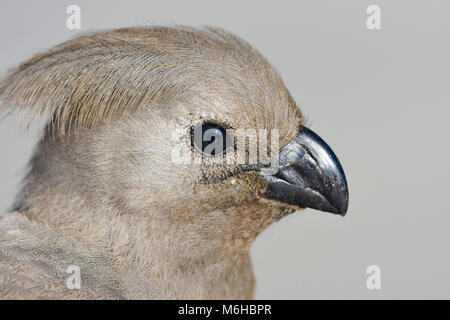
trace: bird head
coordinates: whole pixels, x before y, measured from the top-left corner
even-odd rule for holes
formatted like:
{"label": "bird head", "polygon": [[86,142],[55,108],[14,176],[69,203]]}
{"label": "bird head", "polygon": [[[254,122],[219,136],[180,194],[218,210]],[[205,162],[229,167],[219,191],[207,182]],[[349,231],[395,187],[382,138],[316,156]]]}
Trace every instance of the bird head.
{"label": "bird head", "polygon": [[217,28],[154,27],[121,29],[82,35],[34,57],[10,72],[0,85],[2,104],[30,115],[47,115],[49,119],[45,133],[34,159],[20,207],[32,207],[32,202],[43,198],[35,195],[47,191],[64,194],[83,193],[82,202],[90,202],[100,213],[103,207],[114,208],[122,214],[145,216],[172,226],[187,237],[203,240],[223,239],[246,244],[271,223],[290,213],[307,207],[343,215],[347,211],[348,193],[344,173],[335,154],[323,140],[306,126],[303,116],[277,72],[254,48],[234,35]]}

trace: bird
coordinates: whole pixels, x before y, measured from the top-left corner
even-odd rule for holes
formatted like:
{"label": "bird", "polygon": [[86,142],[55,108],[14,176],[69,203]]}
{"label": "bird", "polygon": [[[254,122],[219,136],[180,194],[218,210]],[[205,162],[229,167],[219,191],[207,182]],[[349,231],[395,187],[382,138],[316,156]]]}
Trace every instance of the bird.
{"label": "bird", "polygon": [[[34,56],[7,72],[0,81],[0,109],[3,115],[18,114],[26,128],[38,118],[43,122],[40,139],[30,161],[19,192],[11,208],[0,216],[0,297],[4,299],[253,299],[255,284],[249,249],[256,237],[271,224],[295,212],[310,208],[344,216],[348,208],[348,187],[344,172],[336,155],[323,139],[307,126],[303,115],[275,68],[250,44],[229,31],[210,26],[196,27],[176,25],[125,28],[84,33]],[[251,161],[247,147],[260,140],[251,132],[264,132],[268,145],[266,156],[275,149],[275,156],[270,164],[261,160]],[[240,147],[235,144],[246,132],[250,132]],[[239,161],[223,162],[230,153]]]}

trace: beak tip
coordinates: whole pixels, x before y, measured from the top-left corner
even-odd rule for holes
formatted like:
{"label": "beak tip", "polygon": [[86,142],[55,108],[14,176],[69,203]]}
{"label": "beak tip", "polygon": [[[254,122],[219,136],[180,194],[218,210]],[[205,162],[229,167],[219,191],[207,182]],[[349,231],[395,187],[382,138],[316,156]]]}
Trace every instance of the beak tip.
{"label": "beak tip", "polygon": [[343,217],[347,214],[348,206],[348,202],[346,202],[345,207],[340,208],[338,212],[338,214],[342,216]]}
{"label": "beak tip", "polygon": [[334,209],[334,213],[339,215],[343,217],[346,215],[348,208],[348,202],[349,196],[347,187],[347,183],[345,182],[344,184],[345,186],[338,194],[333,197],[332,196],[332,201],[330,201]]}
{"label": "beak tip", "polygon": [[348,202],[346,198],[346,200],[330,202],[329,201],[327,205],[316,209],[323,211],[329,212],[343,217],[346,215],[348,208]]}
{"label": "beak tip", "polygon": [[336,212],[334,212],[334,213],[339,215],[343,217],[346,215],[347,211],[347,206],[346,206],[342,208],[336,208]]}

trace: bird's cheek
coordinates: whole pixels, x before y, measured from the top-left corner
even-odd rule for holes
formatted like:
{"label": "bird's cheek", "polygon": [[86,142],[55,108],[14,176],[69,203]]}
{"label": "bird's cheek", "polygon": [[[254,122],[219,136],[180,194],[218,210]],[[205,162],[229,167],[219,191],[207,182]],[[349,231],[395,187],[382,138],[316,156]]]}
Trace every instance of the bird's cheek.
{"label": "bird's cheek", "polygon": [[251,172],[236,175],[223,180],[211,182],[198,181],[194,186],[193,197],[197,201],[198,205],[206,210],[220,210],[239,206],[244,203],[248,203],[253,202],[258,199],[265,188],[265,182],[257,172]]}

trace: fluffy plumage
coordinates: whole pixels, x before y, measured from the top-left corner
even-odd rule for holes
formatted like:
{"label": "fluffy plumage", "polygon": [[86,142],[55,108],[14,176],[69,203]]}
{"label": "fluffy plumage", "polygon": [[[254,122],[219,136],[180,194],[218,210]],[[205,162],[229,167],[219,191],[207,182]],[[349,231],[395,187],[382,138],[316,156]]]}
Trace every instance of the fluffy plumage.
{"label": "fluffy plumage", "polygon": [[[266,184],[258,173],[244,170],[238,164],[218,165],[207,159],[198,165],[171,162],[173,151],[191,152],[190,128],[198,122],[211,119],[234,129],[262,128],[279,130],[280,146],[286,145],[296,134],[303,121],[302,115],[277,73],[257,51],[238,37],[217,28],[150,27],[121,29],[83,35],[35,56],[10,72],[0,83],[0,99],[4,110],[18,111],[31,121],[38,116],[48,119],[47,128],[30,164],[30,168],[12,212],[0,215],[0,297],[9,298],[251,298],[253,294],[253,276],[247,250],[255,237],[270,224],[299,208],[260,196]],[[72,264],[81,266],[82,286],[80,290],[66,289],[66,268]]]}

